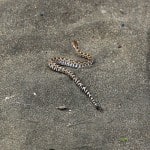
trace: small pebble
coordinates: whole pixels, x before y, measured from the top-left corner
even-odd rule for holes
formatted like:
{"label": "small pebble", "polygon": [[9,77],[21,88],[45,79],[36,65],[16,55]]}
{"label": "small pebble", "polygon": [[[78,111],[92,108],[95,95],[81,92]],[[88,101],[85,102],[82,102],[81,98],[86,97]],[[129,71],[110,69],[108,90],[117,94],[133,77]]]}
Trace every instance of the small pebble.
{"label": "small pebble", "polygon": [[57,110],[63,110],[61,111],[66,110],[67,110],[69,109],[65,106],[59,106],[55,108],[59,109]]}
{"label": "small pebble", "polygon": [[41,11],[40,16],[44,16],[44,12],[42,12]]}
{"label": "small pebble", "polygon": [[68,122],[67,127],[69,127],[73,124],[69,123]]}
{"label": "small pebble", "polygon": [[120,45],[118,45],[118,48],[122,48],[122,46]]}
{"label": "small pebble", "polygon": [[123,14],[124,14],[124,10],[122,9],[120,9],[120,13]]}
{"label": "small pebble", "polygon": [[32,94],[36,96],[37,95],[35,92]]}
{"label": "small pebble", "polygon": [[122,22],[121,27],[124,27],[126,25],[123,23]]}

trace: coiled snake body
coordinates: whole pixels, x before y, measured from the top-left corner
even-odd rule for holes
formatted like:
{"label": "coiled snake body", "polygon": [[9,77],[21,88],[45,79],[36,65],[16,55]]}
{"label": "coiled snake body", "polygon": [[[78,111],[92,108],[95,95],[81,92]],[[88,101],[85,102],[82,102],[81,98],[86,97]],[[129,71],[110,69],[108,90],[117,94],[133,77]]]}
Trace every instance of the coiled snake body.
{"label": "coiled snake body", "polygon": [[86,53],[79,49],[78,44],[78,43],[75,39],[72,43],[73,48],[74,48],[78,55],[82,57],[83,58],[88,59],[85,61],[77,61],[69,59],[68,59],[61,57],[55,57],[51,59],[48,63],[48,66],[53,70],[64,74],[69,76],[82,91],[90,98],[91,102],[97,110],[103,111],[103,110],[99,104],[95,101],[91,94],[87,89],[87,88],[73,72],[61,66],[66,66],[75,68],[79,68],[91,65],[93,64],[93,59],[91,55],[87,53]]}

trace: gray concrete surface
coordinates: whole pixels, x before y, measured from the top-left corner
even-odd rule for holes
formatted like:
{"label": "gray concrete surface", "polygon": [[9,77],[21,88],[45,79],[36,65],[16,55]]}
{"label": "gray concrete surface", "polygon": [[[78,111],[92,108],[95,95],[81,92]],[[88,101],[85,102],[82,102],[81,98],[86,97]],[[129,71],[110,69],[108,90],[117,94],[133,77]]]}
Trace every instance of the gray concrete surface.
{"label": "gray concrete surface", "polygon": [[[113,0],[24,0],[0,0],[0,94],[0,150],[104,150],[150,150],[150,63],[150,0],[127,0],[125,1]],[[105,110],[104,113],[97,112],[90,103],[88,99],[67,76],[50,70],[47,66],[47,61],[54,56],[61,56],[74,58],[78,58],[70,44],[73,39],[77,39],[80,43],[81,48],[93,55],[96,61],[94,65],[88,68],[73,70],[81,79],[84,84],[87,85],[93,95],[102,105]],[[62,105],[66,105],[71,111],[60,111],[55,108]]]}

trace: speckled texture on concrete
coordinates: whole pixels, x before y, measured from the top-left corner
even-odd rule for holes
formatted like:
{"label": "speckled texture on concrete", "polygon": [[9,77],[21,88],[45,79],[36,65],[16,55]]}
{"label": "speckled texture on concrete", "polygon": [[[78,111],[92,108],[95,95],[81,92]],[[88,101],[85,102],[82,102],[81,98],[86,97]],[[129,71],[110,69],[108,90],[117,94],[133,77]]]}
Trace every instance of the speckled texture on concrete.
{"label": "speckled texture on concrete", "polygon": [[[0,0],[0,94],[0,150],[49,150],[51,149],[60,150],[150,150],[150,49],[150,0],[128,0],[124,1],[114,0],[25,0]],[[80,43],[81,48],[90,53],[94,56],[96,62],[92,67],[81,69],[72,69],[76,74],[88,88],[96,99],[100,102],[105,110],[104,113],[97,112],[90,103],[88,99],[67,76],[50,70],[47,66],[47,61],[54,56],[60,56],[78,58],[70,44],[73,39],[77,39]],[[62,105],[66,105],[71,111],[61,111],[55,108]]]}

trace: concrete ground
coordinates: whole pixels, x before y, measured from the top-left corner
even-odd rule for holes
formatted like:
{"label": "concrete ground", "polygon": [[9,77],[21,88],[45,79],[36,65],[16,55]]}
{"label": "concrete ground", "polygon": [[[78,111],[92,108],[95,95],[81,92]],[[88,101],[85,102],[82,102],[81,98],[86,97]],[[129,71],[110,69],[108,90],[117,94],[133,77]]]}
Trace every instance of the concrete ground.
{"label": "concrete ground", "polygon": [[[127,0],[125,1],[113,0],[24,0],[0,0],[0,94],[0,150],[150,150],[150,0]],[[47,63],[49,59],[55,56],[61,56],[80,59],[75,53],[70,43],[74,38],[78,40],[82,49],[92,54],[95,59],[95,63],[93,66],[80,69],[72,69],[76,74],[89,89],[97,101],[101,104],[104,109],[104,113],[100,113],[93,107],[88,99],[84,94],[67,76],[53,71],[48,68]],[[71,111],[61,111],[56,108],[65,105]]]}

